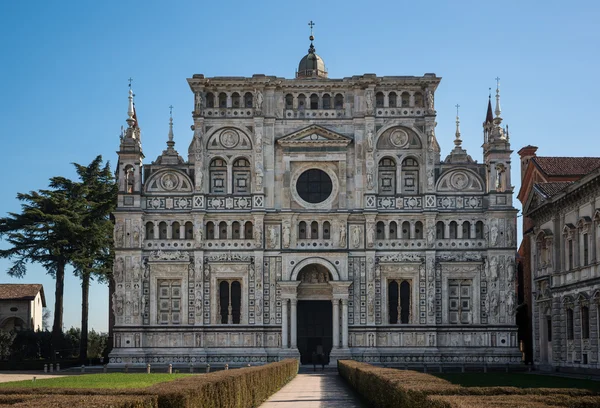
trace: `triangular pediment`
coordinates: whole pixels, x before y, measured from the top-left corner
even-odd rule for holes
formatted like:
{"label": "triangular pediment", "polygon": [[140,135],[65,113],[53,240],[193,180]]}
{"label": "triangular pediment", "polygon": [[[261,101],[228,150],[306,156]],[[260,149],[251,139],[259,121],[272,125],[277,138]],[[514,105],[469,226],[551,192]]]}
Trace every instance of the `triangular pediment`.
{"label": "triangular pediment", "polygon": [[539,192],[535,189],[530,190],[530,195],[525,203],[523,210],[523,213],[526,214],[540,207],[545,204],[546,198]]}
{"label": "triangular pediment", "polygon": [[338,133],[317,125],[311,125],[309,126],[278,139],[278,143],[283,146],[309,146],[313,145],[324,146],[346,146],[353,141],[351,139]]}

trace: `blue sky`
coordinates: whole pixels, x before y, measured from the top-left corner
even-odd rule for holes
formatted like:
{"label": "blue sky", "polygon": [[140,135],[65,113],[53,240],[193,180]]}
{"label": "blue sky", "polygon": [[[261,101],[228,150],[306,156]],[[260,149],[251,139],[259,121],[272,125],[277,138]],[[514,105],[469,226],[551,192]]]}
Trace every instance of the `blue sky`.
{"label": "blue sky", "polygon": [[[598,133],[591,119],[598,115],[600,86],[594,76],[600,67],[598,50],[600,42],[600,5],[594,1],[447,1],[409,2],[389,1],[368,2],[348,1],[218,1],[69,1],[37,1],[0,2],[0,128],[4,156],[0,164],[3,183],[0,192],[0,214],[20,210],[15,194],[46,187],[49,176],[74,176],[71,162],[87,164],[100,153],[115,166],[119,132],[127,116],[127,78],[133,77],[137,112],[142,131],[146,164],[154,160],[166,146],[169,105],[174,106],[176,148],[184,154],[191,139],[193,97],[185,80],[194,74],[244,76],[260,73],[290,78],[308,48],[308,20],[315,20],[316,51],[324,59],[332,79],[371,72],[380,75],[421,75],[432,71],[443,78],[436,94],[437,132],[443,157],[453,148],[455,105],[459,102],[463,145],[475,160],[481,161],[482,128],[489,87],[495,87],[494,77],[500,76],[504,123],[509,125],[513,150],[513,183],[518,190],[520,173],[516,151],[528,144],[538,145],[540,155],[600,156]],[[10,262],[0,259],[0,282],[43,282],[49,307],[54,307],[54,282],[39,265],[31,265],[26,278],[18,281],[5,275]],[[94,285],[91,292],[90,327],[107,331],[108,292],[106,286]],[[68,272],[65,290],[65,327],[79,326],[81,300],[79,282]]]}

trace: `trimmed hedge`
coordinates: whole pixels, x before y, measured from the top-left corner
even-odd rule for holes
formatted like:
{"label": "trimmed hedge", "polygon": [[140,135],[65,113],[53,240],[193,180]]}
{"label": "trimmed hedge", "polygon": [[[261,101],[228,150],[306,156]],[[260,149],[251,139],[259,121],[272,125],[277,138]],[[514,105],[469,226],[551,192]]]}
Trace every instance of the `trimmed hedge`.
{"label": "trimmed hedge", "polygon": [[[338,361],[338,370],[340,374],[372,407],[391,408],[395,407],[412,408],[430,407],[437,408],[485,406],[489,408],[502,407],[534,407],[565,406],[583,408],[600,406],[600,399],[594,391],[579,389],[531,388],[503,387],[463,387],[429,374],[414,371],[375,367],[371,365],[354,361]],[[512,401],[512,405],[506,405],[505,401]]]}
{"label": "trimmed hedge", "polygon": [[136,408],[172,408],[200,406],[204,408],[233,408],[258,406],[297,375],[299,362],[295,359],[289,359],[267,365],[220,371],[208,374],[200,374],[158,384],[145,388],[116,389],[102,388],[89,389],[81,388],[62,389],[58,388],[8,388],[0,389],[0,407],[31,407],[40,406],[41,397],[45,408],[72,408],[80,406],[93,407]]}

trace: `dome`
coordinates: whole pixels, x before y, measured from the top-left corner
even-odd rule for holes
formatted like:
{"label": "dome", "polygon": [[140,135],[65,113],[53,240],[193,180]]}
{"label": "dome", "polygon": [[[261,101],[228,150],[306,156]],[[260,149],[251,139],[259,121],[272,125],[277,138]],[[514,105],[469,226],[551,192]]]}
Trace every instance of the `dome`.
{"label": "dome", "polygon": [[315,53],[315,49],[312,43],[311,44],[307,55],[303,57],[299,64],[298,69],[296,74],[296,78],[311,78],[315,77],[322,78],[327,78],[327,71],[323,59]]}

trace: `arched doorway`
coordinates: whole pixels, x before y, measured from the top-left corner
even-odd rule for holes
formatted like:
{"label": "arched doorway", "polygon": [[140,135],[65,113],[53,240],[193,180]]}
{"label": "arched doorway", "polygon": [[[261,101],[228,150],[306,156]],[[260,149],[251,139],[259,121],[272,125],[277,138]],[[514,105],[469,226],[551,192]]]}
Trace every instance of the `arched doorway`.
{"label": "arched doorway", "polygon": [[329,364],[329,356],[333,346],[332,288],[329,282],[333,279],[331,274],[325,266],[318,264],[310,264],[303,267],[297,275],[297,281],[300,281],[297,294],[298,303],[297,308],[297,343],[301,364],[312,364],[315,359],[320,363]]}
{"label": "arched doorway", "polygon": [[24,320],[18,317],[9,317],[4,320],[0,326],[0,330],[8,332],[13,331],[20,331],[28,328],[27,327],[26,324]]}

